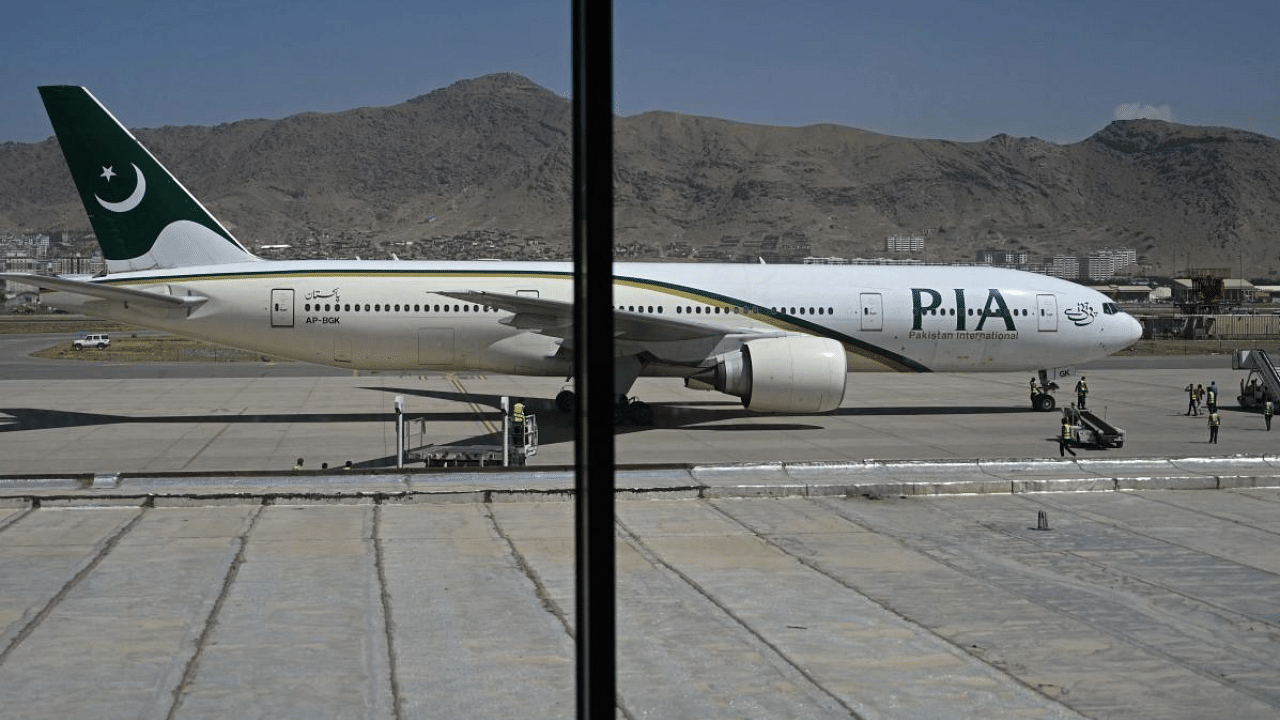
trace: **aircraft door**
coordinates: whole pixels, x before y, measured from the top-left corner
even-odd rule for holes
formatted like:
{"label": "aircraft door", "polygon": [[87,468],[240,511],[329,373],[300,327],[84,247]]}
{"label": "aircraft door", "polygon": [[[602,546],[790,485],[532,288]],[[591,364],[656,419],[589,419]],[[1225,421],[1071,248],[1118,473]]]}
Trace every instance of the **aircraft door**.
{"label": "aircraft door", "polygon": [[294,327],[294,289],[271,289],[271,327]]}
{"label": "aircraft door", "polygon": [[860,293],[861,319],[861,330],[866,331],[879,331],[883,330],[882,297],[881,293]]}
{"label": "aircraft door", "polygon": [[1058,328],[1058,320],[1056,302],[1056,296],[1049,294],[1038,294],[1037,299],[1038,323],[1038,330],[1044,332],[1056,332]]}

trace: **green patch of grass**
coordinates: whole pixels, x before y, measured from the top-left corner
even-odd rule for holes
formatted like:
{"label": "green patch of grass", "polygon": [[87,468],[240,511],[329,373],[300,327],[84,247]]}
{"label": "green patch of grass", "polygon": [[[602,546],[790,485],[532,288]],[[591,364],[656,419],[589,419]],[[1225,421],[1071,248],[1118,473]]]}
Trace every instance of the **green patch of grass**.
{"label": "green patch of grass", "polygon": [[117,322],[96,319],[75,315],[30,315],[26,316],[10,315],[0,317],[0,334],[51,334],[64,333],[75,335],[82,331],[88,333],[129,333],[139,331],[136,327]]}
{"label": "green patch of grass", "polygon": [[[39,358],[91,361],[134,362],[264,362],[284,360],[250,352],[164,334],[155,334],[126,324],[74,315],[0,316],[0,334],[66,334],[66,340],[32,355]],[[94,334],[105,333],[111,336],[111,346],[103,350],[91,349],[75,350],[71,343],[81,332]]]}
{"label": "green patch of grass", "polygon": [[275,360],[255,353],[212,345],[193,340],[171,336],[144,336],[140,337],[113,335],[111,345],[103,350],[91,349],[75,350],[69,340],[31,355],[39,358],[92,361],[131,362],[177,362],[186,361],[209,362],[257,362]]}

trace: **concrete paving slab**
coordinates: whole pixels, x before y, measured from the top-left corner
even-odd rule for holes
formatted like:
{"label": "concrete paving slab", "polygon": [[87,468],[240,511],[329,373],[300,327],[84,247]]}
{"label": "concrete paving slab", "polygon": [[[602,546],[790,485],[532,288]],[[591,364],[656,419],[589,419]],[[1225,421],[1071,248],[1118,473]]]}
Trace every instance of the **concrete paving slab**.
{"label": "concrete paving slab", "polygon": [[573,715],[574,687],[573,642],[562,618],[548,612],[540,596],[536,575],[521,561],[517,546],[485,505],[449,506],[401,505],[382,508],[377,527],[393,634],[396,690],[399,712],[408,717],[433,718],[483,717],[488,718],[565,717]]}

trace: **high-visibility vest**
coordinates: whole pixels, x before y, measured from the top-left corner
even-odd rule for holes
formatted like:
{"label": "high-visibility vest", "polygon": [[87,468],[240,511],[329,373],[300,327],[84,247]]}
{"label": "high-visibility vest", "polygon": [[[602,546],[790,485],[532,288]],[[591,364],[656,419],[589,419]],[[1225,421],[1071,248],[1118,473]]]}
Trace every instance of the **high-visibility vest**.
{"label": "high-visibility vest", "polygon": [[1215,412],[1210,414],[1208,420],[1209,426],[1214,427],[1220,426],[1220,415]]}
{"label": "high-visibility vest", "polygon": [[1216,405],[1216,392],[1211,389],[1207,393],[1207,402],[1210,404]]}
{"label": "high-visibility vest", "polygon": [[513,410],[513,422],[517,424],[523,424],[525,420],[525,412],[523,403],[515,403]]}
{"label": "high-visibility vest", "polygon": [[1071,440],[1073,436],[1074,427],[1070,423],[1064,422],[1062,425],[1062,440]]}
{"label": "high-visibility vest", "polygon": [[1274,407],[1272,401],[1269,400],[1265,402],[1264,409],[1264,414],[1267,416],[1272,416],[1274,413]]}

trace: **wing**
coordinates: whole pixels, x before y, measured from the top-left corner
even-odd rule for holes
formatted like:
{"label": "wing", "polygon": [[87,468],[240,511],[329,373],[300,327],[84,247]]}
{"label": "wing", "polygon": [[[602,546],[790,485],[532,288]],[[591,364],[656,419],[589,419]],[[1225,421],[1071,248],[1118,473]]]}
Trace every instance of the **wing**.
{"label": "wing", "polygon": [[[735,328],[624,310],[614,310],[614,336],[619,356],[644,353],[654,359],[661,359],[682,364],[703,359],[710,353],[736,346],[748,339],[785,335],[783,331],[766,331],[747,327]],[[481,291],[443,291],[438,294],[467,302],[499,308],[513,314],[499,322],[516,328],[563,339],[568,346],[572,341],[573,307],[571,303],[529,296]]]}
{"label": "wing", "polygon": [[208,299],[202,296],[178,296],[164,293],[121,287],[94,282],[22,273],[0,273],[0,279],[37,287],[43,290],[66,292],[124,304],[128,306],[141,306],[165,311],[183,308],[191,308],[204,303]]}

